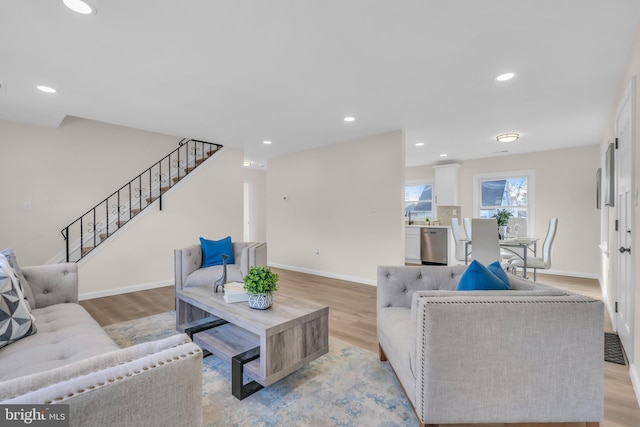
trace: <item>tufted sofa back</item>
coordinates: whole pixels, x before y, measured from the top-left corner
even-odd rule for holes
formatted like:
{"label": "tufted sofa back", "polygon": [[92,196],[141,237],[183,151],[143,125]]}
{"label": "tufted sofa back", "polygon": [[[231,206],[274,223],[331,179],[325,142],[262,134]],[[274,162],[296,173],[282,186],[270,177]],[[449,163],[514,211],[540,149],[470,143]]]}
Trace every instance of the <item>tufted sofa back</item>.
{"label": "tufted sofa back", "polygon": [[418,266],[414,267],[398,266],[379,266],[377,277],[377,305],[379,308],[386,307],[403,307],[410,308],[412,303],[412,297],[415,291],[430,290],[455,290],[460,277],[466,268],[466,266]]}
{"label": "tufted sofa back", "polygon": [[[439,290],[446,291],[455,291],[460,277],[468,266],[460,265],[458,266],[379,266],[377,277],[377,307],[402,307],[411,308],[413,294],[417,291]],[[531,282],[509,274],[510,281],[513,290],[547,290],[552,288],[545,285]]]}
{"label": "tufted sofa back", "polygon": [[78,269],[76,263],[62,263],[64,264],[44,265],[22,267],[22,271],[31,289],[36,304],[30,308],[40,308],[62,303],[78,303]]}

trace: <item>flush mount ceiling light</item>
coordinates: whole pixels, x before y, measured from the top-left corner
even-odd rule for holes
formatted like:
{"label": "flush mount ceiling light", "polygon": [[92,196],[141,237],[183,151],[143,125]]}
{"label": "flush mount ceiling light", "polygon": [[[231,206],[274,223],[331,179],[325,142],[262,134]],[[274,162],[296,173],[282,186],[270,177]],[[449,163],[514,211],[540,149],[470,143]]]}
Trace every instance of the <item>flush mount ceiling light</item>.
{"label": "flush mount ceiling light", "polygon": [[272,144],[272,141],[268,140],[264,140],[263,143],[264,145],[268,145]]}
{"label": "flush mount ceiling light", "polygon": [[443,154],[438,155],[441,157],[446,157],[449,155],[443,153]]}
{"label": "flush mount ceiling light", "polygon": [[38,85],[37,88],[39,90],[46,93],[55,93],[57,92],[56,89],[46,86],[42,85]]}
{"label": "flush mount ceiling light", "polygon": [[350,116],[346,117],[344,119],[345,122],[351,122],[355,121],[355,118]]}
{"label": "flush mount ceiling light", "polygon": [[425,143],[423,142],[419,142],[415,143],[415,146],[417,147],[421,147],[425,145]]}
{"label": "flush mount ceiling light", "polygon": [[87,2],[82,0],[63,0],[64,5],[75,12],[86,15],[91,15],[98,13],[94,6]]}
{"label": "flush mount ceiling light", "polygon": [[506,143],[515,141],[519,138],[519,134],[517,133],[507,133],[499,135],[496,138],[498,142],[501,142]]}
{"label": "flush mount ceiling light", "polygon": [[243,162],[243,166],[246,167],[248,167],[252,165],[253,163],[250,161],[246,160]]}
{"label": "flush mount ceiling light", "polygon": [[504,73],[496,77],[496,80],[499,81],[506,81],[511,79],[515,77],[515,73],[511,72],[507,72],[509,73]]}

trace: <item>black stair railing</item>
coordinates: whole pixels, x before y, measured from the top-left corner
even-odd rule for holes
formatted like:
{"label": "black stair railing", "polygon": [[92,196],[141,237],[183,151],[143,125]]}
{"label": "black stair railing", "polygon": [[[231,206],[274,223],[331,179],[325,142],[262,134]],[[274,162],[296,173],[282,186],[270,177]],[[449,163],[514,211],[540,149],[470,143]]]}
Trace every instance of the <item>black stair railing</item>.
{"label": "black stair railing", "polygon": [[162,211],[162,196],[183,178],[222,148],[219,144],[190,139],[182,139],[176,149],[121,187],[60,231],[65,240],[66,262],[77,262],[119,230],[130,220],[157,200]]}

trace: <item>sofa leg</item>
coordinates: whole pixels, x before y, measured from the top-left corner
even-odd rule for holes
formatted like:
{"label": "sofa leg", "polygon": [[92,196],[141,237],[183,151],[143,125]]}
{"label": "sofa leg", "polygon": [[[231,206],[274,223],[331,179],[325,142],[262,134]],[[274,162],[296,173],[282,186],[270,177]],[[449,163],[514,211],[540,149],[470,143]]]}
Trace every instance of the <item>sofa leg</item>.
{"label": "sofa leg", "polygon": [[387,358],[380,344],[379,345],[379,360],[382,361],[387,361]]}

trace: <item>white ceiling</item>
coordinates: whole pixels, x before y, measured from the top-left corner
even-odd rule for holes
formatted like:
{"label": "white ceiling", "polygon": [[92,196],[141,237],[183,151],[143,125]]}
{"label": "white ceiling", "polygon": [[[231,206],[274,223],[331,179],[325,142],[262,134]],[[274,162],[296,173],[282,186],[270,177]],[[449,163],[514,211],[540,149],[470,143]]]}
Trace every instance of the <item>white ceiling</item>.
{"label": "white ceiling", "polygon": [[[494,156],[503,150],[520,153],[599,143],[605,126],[640,17],[640,0],[185,0],[90,0],[99,13],[85,17],[68,10],[60,0],[0,0],[0,118],[54,127],[69,115],[183,137],[206,140],[245,150],[245,158],[264,164],[270,157],[399,129],[406,130],[407,166],[438,162],[442,152],[457,160]],[[508,145],[496,143],[495,135],[505,132],[520,132],[520,141]],[[498,83],[494,77],[509,70],[518,74],[514,80]],[[59,93],[45,95],[34,88],[39,84],[55,87]],[[344,123],[343,116],[354,115],[356,122]],[[274,142],[269,147],[262,144],[265,138]],[[421,140],[426,146],[419,148],[413,145]]]}

